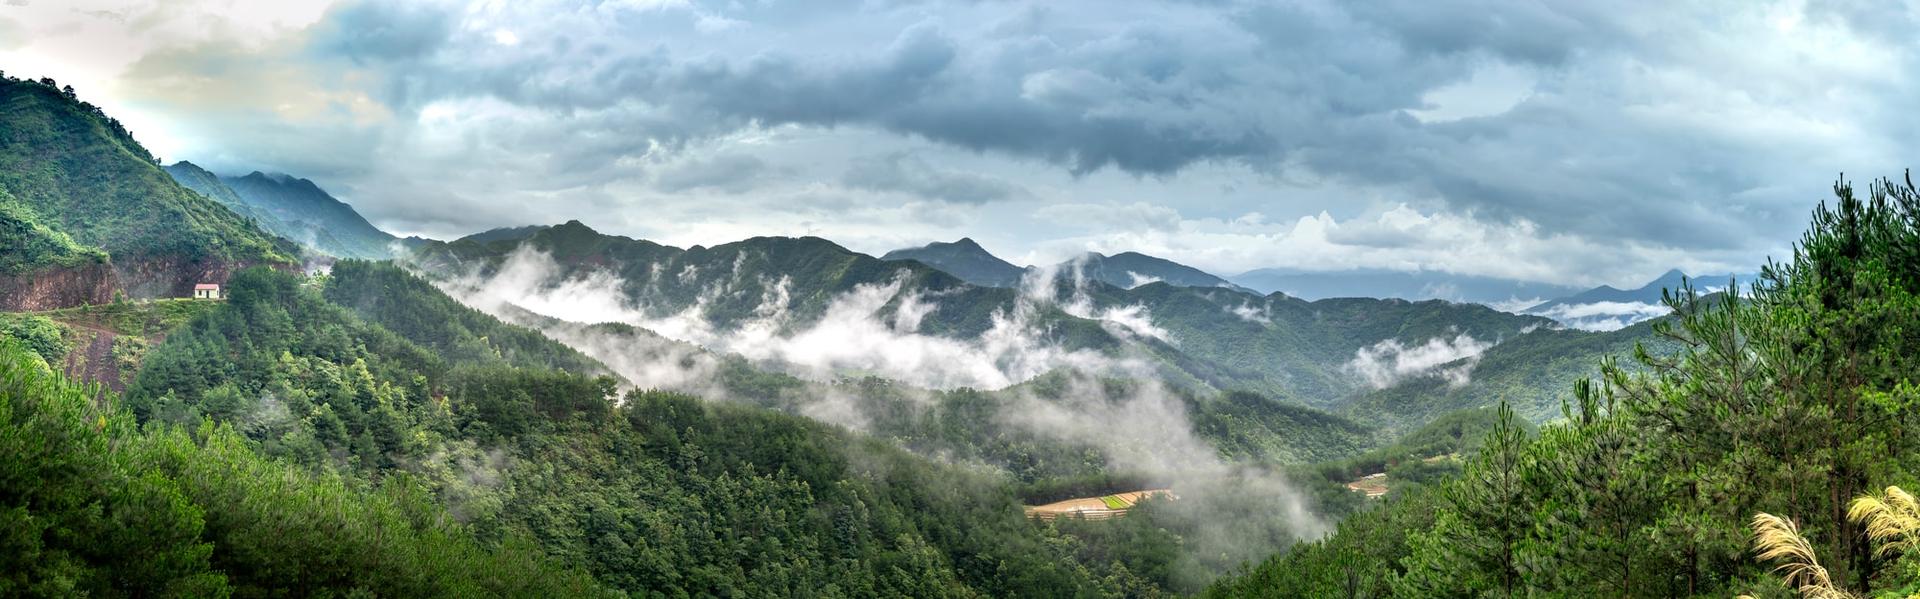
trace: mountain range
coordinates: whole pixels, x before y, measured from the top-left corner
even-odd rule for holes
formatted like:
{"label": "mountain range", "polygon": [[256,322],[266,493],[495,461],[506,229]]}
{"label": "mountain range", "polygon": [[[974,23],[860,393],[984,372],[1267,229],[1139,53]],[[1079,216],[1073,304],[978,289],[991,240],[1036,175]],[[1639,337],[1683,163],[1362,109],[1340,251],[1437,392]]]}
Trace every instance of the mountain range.
{"label": "mountain range", "polygon": [[268,174],[256,171],[244,176],[217,176],[190,162],[182,161],[164,168],[177,182],[254,220],[263,228],[281,237],[297,241],[326,255],[341,258],[385,259],[393,256],[393,246],[401,240],[375,227],[348,205],[331,196],[311,181],[282,174]]}
{"label": "mountain range", "polygon": [[[1247,290],[1225,279],[1177,262],[1135,252],[1124,252],[1110,256],[1096,252],[1087,252],[1052,266],[1050,272],[1081,277],[1125,289],[1156,282],[1189,287],[1219,287]],[[968,237],[953,242],[935,242],[921,247],[893,250],[880,257],[884,260],[914,260],[943,271],[976,285],[996,287],[1017,287],[1023,278],[1039,268],[1017,266],[992,254]]]}
{"label": "mountain range", "polygon": [[1268,268],[1253,270],[1231,277],[1235,283],[1265,293],[1279,292],[1309,300],[1333,297],[1369,297],[1417,300],[1432,299],[1476,303],[1500,307],[1526,306],[1526,301],[1561,297],[1582,291],[1580,287],[1484,276],[1460,275],[1436,271],[1397,271],[1370,269],[1324,272]]}

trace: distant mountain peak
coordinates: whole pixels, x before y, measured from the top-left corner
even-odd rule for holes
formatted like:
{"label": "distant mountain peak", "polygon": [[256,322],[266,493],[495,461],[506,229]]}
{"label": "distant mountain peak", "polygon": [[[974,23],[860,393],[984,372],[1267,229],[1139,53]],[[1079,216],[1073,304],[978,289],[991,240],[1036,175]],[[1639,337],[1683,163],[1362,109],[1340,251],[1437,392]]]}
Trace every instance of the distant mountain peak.
{"label": "distant mountain peak", "polygon": [[255,170],[246,175],[237,177],[221,177],[220,181],[247,204],[271,215],[281,222],[276,233],[311,246],[327,254],[350,258],[384,259],[392,256],[392,244],[400,240],[375,227],[349,205],[328,193],[312,180],[284,173]]}
{"label": "distant mountain peak", "polygon": [[963,237],[953,242],[933,242],[923,246],[892,251],[881,256],[882,261],[913,260],[955,276],[974,285],[993,287],[1012,287],[1018,285],[1025,269],[998,258],[969,237]]}

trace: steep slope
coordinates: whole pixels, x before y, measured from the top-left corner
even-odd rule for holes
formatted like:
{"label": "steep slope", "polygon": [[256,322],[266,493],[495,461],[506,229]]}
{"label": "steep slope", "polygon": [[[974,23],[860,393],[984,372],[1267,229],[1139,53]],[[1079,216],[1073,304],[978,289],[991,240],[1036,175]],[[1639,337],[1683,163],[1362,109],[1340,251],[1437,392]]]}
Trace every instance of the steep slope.
{"label": "steep slope", "polygon": [[1172,285],[1190,287],[1222,287],[1239,289],[1237,285],[1222,278],[1176,262],[1135,252],[1125,252],[1109,256],[1093,252],[1088,253],[1057,266],[1060,271],[1080,271],[1087,279],[1099,281],[1120,288],[1127,289],[1154,282],[1164,282]]}
{"label": "steep slope", "polygon": [[1504,313],[1475,304],[1457,304],[1435,300],[1416,302],[1395,299],[1343,298],[1309,302],[1275,293],[1264,297],[1234,290],[1175,286],[1157,282],[1130,290],[1095,294],[1097,304],[1116,305],[1137,304],[1146,307],[1154,324],[1165,329],[1183,353],[1205,361],[1229,374],[1230,388],[1248,389],[1323,407],[1361,387],[1365,381],[1363,350],[1389,362],[1402,359],[1400,348],[1418,348],[1438,343],[1456,351],[1471,352],[1521,335],[1523,331],[1551,324],[1547,319]]}
{"label": "steep slope", "polygon": [[32,211],[18,202],[4,189],[0,189],[0,310],[36,310],[110,301],[115,280],[105,251],[75,243],[69,236],[42,223]]}
{"label": "steep slope", "polygon": [[1366,269],[1328,272],[1299,271],[1277,268],[1255,269],[1230,278],[1232,282],[1263,293],[1278,293],[1309,300],[1350,297],[1394,298],[1410,300],[1440,299],[1456,302],[1468,302],[1499,306],[1523,300],[1561,297],[1581,291],[1576,287],[1500,278],[1462,275],[1433,271],[1410,272]]}
{"label": "steep slope", "polygon": [[243,217],[250,219],[262,229],[289,240],[300,239],[305,230],[296,228],[282,221],[270,212],[245,202],[216,175],[190,162],[181,161],[163,168],[177,183],[217,202]]}
{"label": "steep slope", "polygon": [[483,244],[498,241],[516,241],[523,240],[546,228],[547,226],[533,225],[518,227],[502,227],[462,237],[457,240]]}
{"label": "steep slope", "polygon": [[229,273],[247,264],[293,264],[294,246],[267,233],[220,204],[178,185],[154,163],[154,158],[117,123],[92,106],[37,81],[0,80],[0,188],[13,198],[8,218],[58,231],[80,245],[104,249],[110,257],[116,284],[135,297],[185,296],[195,283],[224,280]]}
{"label": "steep slope", "polygon": [[275,217],[289,228],[282,236],[307,244],[333,256],[345,258],[381,259],[392,257],[391,246],[398,239],[375,227],[349,205],[333,197],[309,180],[281,174],[266,174],[257,171],[242,177],[224,177],[220,179],[240,200]]}
{"label": "steep slope", "polygon": [[974,285],[994,287],[1017,287],[1028,269],[1011,264],[990,253],[970,238],[963,238],[954,242],[934,242],[922,247],[895,250],[881,256],[882,260],[892,261],[905,260],[915,260],[955,276]]}

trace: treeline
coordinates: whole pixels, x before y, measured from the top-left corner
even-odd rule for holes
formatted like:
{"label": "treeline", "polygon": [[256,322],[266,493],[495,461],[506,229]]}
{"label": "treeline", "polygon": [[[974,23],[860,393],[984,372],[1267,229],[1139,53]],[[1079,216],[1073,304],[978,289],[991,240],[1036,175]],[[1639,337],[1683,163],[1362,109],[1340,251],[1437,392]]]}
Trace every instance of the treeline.
{"label": "treeline", "polygon": [[[1328,539],[1305,545],[1209,589],[1208,596],[1406,596],[1410,597],[1531,596],[1681,597],[1751,594],[1757,597],[1907,595],[1920,588],[1920,569],[1898,536],[1869,539],[1864,518],[1847,513],[1854,499],[1894,485],[1912,488],[1920,451],[1910,431],[1919,417],[1920,328],[1912,326],[1920,308],[1920,196],[1910,182],[1880,181],[1861,199],[1844,182],[1835,186],[1836,202],[1820,206],[1789,261],[1768,265],[1746,299],[1731,294],[1708,302],[1686,287],[1669,296],[1677,317],[1656,325],[1656,332],[1675,352],[1637,351],[1637,369],[1605,363],[1601,380],[1578,384],[1564,410],[1565,420],[1532,434],[1506,409],[1462,474],[1441,484],[1391,496],[1384,505],[1348,518]],[[1757,560],[1751,524],[1760,512],[1788,517],[1798,528],[1767,525],[1763,545],[1791,548]],[[1784,563],[1792,584],[1771,572]]]}

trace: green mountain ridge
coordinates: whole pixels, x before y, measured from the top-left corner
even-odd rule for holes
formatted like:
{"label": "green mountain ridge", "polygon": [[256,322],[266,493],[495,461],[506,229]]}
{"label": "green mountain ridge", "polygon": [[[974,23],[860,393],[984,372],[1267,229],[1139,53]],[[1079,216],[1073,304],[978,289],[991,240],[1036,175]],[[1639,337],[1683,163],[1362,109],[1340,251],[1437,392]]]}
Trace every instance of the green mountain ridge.
{"label": "green mountain ridge", "polygon": [[994,287],[1017,287],[1029,270],[1005,261],[990,253],[969,237],[952,242],[934,242],[922,247],[894,250],[882,255],[879,259],[888,261],[915,260],[953,275],[974,285]]}
{"label": "green mountain ridge", "polygon": [[[1307,302],[1277,294],[1264,297],[1227,287],[1187,287],[1161,281],[1127,290],[1098,280],[1063,278],[1045,303],[1036,325],[1064,348],[1114,352],[1130,344],[1143,347],[1175,383],[1209,391],[1243,390],[1307,405],[1330,407],[1361,384],[1345,367],[1359,349],[1387,339],[1413,344],[1465,334],[1487,342],[1510,338],[1552,322],[1542,318],[1501,313],[1478,305],[1394,300],[1342,299]],[[977,338],[995,325],[995,315],[1012,314],[1023,301],[1022,290],[977,286],[917,261],[885,261],[851,251],[819,238],[761,238],[683,250],[647,241],[601,234],[575,220],[561,225],[423,247],[409,258],[426,271],[447,278],[495,276],[521,246],[549,255],[560,269],[551,279],[574,279],[601,271],[619,277],[621,300],[656,314],[677,314],[692,308],[715,327],[726,328],[756,317],[767,298],[786,298],[778,308],[793,317],[788,328],[804,327],[820,317],[832,302],[859,287],[901,283],[900,296],[912,293],[938,306],[920,319],[918,333],[961,339]],[[1146,318],[1172,335],[1167,341],[1115,330],[1100,315],[1144,307]],[[901,300],[896,296],[878,316],[891,319]],[[1078,317],[1068,309],[1089,311]]]}
{"label": "green mountain ridge", "polygon": [[290,228],[283,236],[305,243],[333,256],[344,258],[384,259],[392,256],[392,247],[399,239],[375,227],[349,205],[333,197],[310,180],[279,174],[267,174],[256,171],[244,176],[219,178],[242,201],[274,216]]}

